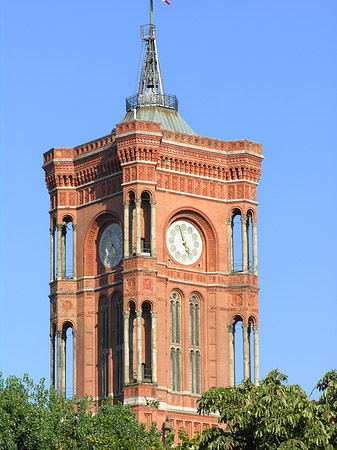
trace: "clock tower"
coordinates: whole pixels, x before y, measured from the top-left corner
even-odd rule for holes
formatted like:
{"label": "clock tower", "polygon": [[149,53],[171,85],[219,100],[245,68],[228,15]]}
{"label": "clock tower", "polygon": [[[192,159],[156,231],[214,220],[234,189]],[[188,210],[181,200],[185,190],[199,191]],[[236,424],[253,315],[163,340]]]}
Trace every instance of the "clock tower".
{"label": "clock tower", "polygon": [[[107,396],[132,406],[141,422],[164,424],[166,416],[174,429],[185,428],[190,435],[215,422],[217,418],[200,416],[196,412],[196,403],[201,393],[213,386],[228,386],[247,378],[258,384],[259,378],[257,237],[257,205],[256,190],[261,171],[262,145],[247,140],[225,141],[197,135],[179,114],[177,98],[164,92],[157,52],[155,25],[141,27],[141,38],[145,44],[142,69],[139,76],[137,94],[126,99],[126,114],[110,134],[73,148],[54,148],[44,154],[44,169],[50,197],[50,297],[51,383],[55,385],[60,395],[90,395],[99,400]],[[159,409],[149,406],[151,399],[159,402]],[[239,379],[234,378],[239,368],[243,371]]]}

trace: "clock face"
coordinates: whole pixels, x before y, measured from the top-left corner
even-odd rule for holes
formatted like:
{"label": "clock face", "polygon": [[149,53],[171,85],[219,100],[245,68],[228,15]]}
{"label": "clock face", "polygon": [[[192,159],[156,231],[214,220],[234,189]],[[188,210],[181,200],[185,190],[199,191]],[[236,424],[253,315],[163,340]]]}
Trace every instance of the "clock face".
{"label": "clock face", "polygon": [[100,259],[103,265],[109,268],[116,266],[120,261],[122,257],[123,242],[123,238],[121,226],[118,224],[114,223],[107,226],[103,232],[100,239],[99,244],[99,253]]}
{"label": "clock face", "polygon": [[200,257],[202,250],[202,240],[200,234],[194,225],[184,220],[179,220],[172,223],[167,230],[166,239],[167,246],[170,254],[178,263],[185,265],[189,265],[195,263]]}

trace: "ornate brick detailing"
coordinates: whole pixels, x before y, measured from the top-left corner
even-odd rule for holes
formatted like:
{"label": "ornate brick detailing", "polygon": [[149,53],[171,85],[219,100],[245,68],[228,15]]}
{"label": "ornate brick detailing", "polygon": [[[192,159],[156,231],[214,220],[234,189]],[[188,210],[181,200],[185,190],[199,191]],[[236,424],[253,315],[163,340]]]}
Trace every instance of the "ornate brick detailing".
{"label": "ornate brick detailing", "polygon": [[118,146],[118,154],[119,160],[121,164],[125,164],[131,162],[140,160],[142,161],[157,162],[158,156],[158,149],[153,146],[157,146],[156,142],[151,143],[151,142],[146,143],[152,147],[139,147],[139,143],[137,142],[137,146],[129,147],[124,147],[121,145]]}
{"label": "ornate brick detailing", "polygon": [[101,138],[97,140],[92,141],[88,143],[74,148],[74,155],[77,156],[87,153],[89,153],[96,150],[104,148],[111,145],[115,142],[115,136],[112,134]]}
{"label": "ornate brick detailing", "polygon": [[188,134],[177,133],[165,130],[162,130],[163,139],[170,141],[186,143],[192,145],[199,146],[211,149],[220,150],[225,152],[229,152],[237,150],[245,150],[253,152],[262,155],[262,145],[257,143],[252,142],[247,140],[231,141],[224,141],[197,136],[187,135]]}
{"label": "ornate brick detailing", "polygon": [[136,282],[135,278],[133,278],[128,280],[127,279],[126,286],[126,290],[129,292],[134,292],[136,288]]}
{"label": "ornate brick detailing", "polygon": [[[261,162],[257,157],[249,155],[244,155],[235,158],[224,155],[219,156],[201,155],[194,151],[178,151],[184,155],[178,159],[170,154],[174,152],[174,149],[167,148],[163,148],[163,153],[159,155],[158,164],[158,168],[188,174],[226,181],[247,179],[254,182],[258,182],[261,170],[260,168]],[[209,165],[209,160],[214,161],[214,164]],[[204,163],[195,161],[205,159]]]}
{"label": "ornate brick detailing", "polygon": [[85,251],[86,262],[87,274],[92,274],[93,266],[93,253],[95,250],[94,239],[97,234],[99,226],[99,224],[95,221],[89,233],[88,240],[87,239],[86,253]]}
{"label": "ornate brick detailing", "polygon": [[154,133],[161,133],[161,124],[154,122],[148,122],[139,120],[135,120],[135,121],[125,123],[121,123],[116,125],[116,137],[121,134],[128,133],[134,131],[142,131],[146,132],[146,131]]}
{"label": "ornate brick detailing", "polygon": [[144,278],[142,281],[142,288],[145,290],[151,290],[153,286],[153,282],[151,278]]}
{"label": "ornate brick detailing", "polygon": [[61,311],[68,312],[72,309],[73,306],[71,301],[63,301],[61,305]]}
{"label": "ornate brick detailing", "polygon": [[240,294],[231,294],[231,306],[238,306],[242,304],[242,295]]}
{"label": "ornate brick detailing", "polygon": [[255,294],[248,294],[248,306],[255,307],[257,306],[257,295]]}
{"label": "ornate brick detailing", "polygon": [[93,201],[97,200],[103,197],[111,195],[121,191],[122,176],[118,175],[111,179],[103,181],[90,187],[79,190],[79,204],[81,205]]}

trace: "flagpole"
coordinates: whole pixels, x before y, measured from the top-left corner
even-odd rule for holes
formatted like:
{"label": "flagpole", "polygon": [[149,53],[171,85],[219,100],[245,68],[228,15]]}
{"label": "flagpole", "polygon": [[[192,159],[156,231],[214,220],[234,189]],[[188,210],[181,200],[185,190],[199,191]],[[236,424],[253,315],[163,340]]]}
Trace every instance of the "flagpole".
{"label": "flagpole", "polygon": [[153,0],[150,0],[150,25],[153,25]]}

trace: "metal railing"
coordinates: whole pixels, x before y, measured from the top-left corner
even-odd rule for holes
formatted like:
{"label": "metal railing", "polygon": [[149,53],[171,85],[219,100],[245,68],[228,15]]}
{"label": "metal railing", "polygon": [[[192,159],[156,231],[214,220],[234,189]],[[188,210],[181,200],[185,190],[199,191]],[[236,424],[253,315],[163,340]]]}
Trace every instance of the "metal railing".
{"label": "metal railing", "polygon": [[141,39],[146,40],[150,38],[155,38],[156,33],[155,32],[156,28],[155,25],[151,24],[147,25],[142,25],[140,28],[140,35]]}
{"label": "metal railing", "polygon": [[[152,370],[151,368],[147,368],[143,366],[142,367],[142,383],[151,383],[152,381]],[[139,383],[139,382],[136,371],[133,371],[130,375],[130,383],[135,384]]]}
{"label": "metal railing", "polygon": [[151,106],[155,107],[156,106],[164,107],[178,111],[178,101],[175,95],[162,94],[156,93],[148,92],[144,94],[137,94],[126,98],[126,107],[127,113],[135,109],[140,107]]}

